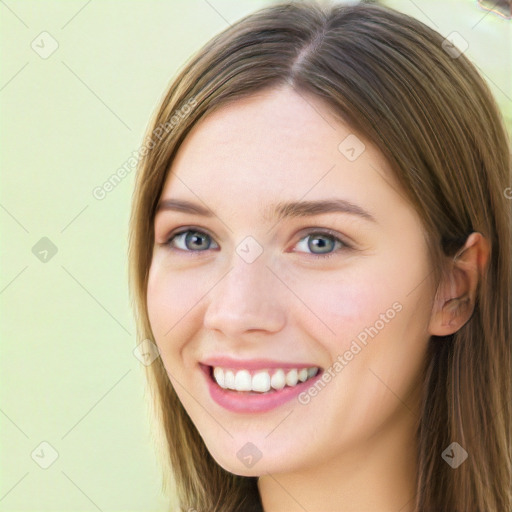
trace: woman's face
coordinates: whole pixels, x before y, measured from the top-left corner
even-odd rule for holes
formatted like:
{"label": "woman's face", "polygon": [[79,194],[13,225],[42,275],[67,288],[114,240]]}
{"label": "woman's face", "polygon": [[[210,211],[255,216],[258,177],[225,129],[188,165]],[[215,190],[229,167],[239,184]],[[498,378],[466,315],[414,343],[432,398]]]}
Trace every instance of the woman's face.
{"label": "woman's face", "polygon": [[[148,309],[152,330],[171,383],[213,457],[226,470],[242,475],[300,471],[344,454],[354,462],[372,446],[398,438],[413,429],[419,380],[429,334],[428,329],[433,296],[430,260],[419,217],[406,201],[385,159],[372,145],[357,138],[348,126],[334,119],[319,98],[299,95],[287,87],[264,92],[224,107],[198,123],[181,146],[166,181],[155,220],[155,244],[148,285]],[[173,207],[169,201],[188,202],[196,208]],[[239,390],[225,389],[212,378],[213,368],[222,386],[236,386]],[[325,208],[315,202],[336,202]],[[286,203],[299,203],[294,207],[282,207]],[[274,211],[279,203],[281,216]]]}

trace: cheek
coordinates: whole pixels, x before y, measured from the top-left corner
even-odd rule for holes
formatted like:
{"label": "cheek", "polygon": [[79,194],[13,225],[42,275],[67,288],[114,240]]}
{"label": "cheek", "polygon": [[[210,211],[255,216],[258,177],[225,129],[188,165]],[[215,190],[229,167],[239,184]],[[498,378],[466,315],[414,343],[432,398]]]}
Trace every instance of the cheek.
{"label": "cheek", "polygon": [[[375,351],[386,350],[399,344],[404,337],[411,336],[415,338],[423,333],[423,326],[428,319],[429,311],[424,296],[426,291],[425,286],[419,286],[428,274],[428,262],[417,255],[413,260],[407,250],[389,251],[378,258],[372,258],[358,264],[337,271],[296,276],[290,276],[293,289],[301,300],[293,309],[296,313],[294,317],[305,331],[315,333],[315,337],[328,351],[333,359],[348,349],[356,338],[362,346],[366,343],[375,345]],[[410,261],[416,261],[416,265],[411,265]],[[366,351],[369,357],[372,351]],[[358,357],[361,361],[367,357]]]}
{"label": "cheek", "polygon": [[200,299],[205,292],[197,281],[198,277],[188,272],[174,272],[158,264],[152,264],[149,271],[147,293],[147,300],[148,316],[155,340],[160,349],[164,352],[171,348],[178,348],[175,340],[186,339],[186,330],[193,324],[197,326],[197,322],[192,321]]}
{"label": "cheek", "polygon": [[300,276],[291,284],[299,300],[294,308],[297,313],[294,319],[299,319],[305,329],[316,334],[319,341],[339,351],[366,327],[379,320],[381,314],[385,313],[393,304],[396,300],[397,295],[384,283],[378,281],[378,276],[383,272],[378,268],[374,268],[370,265],[355,267],[321,274],[315,273]]}

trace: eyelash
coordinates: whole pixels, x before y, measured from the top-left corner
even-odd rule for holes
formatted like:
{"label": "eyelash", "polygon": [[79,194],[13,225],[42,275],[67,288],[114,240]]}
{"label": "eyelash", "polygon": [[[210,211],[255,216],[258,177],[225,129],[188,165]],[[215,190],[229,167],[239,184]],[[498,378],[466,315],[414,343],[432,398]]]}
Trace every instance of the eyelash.
{"label": "eyelash", "polygon": [[[300,239],[298,243],[314,235],[320,237],[325,236],[333,239],[334,242],[342,245],[338,250],[334,249],[332,252],[324,254],[317,254],[305,252],[308,256],[317,259],[324,259],[324,260],[336,255],[341,250],[353,250],[352,246],[341,239],[333,232],[329,230],[324,229],[322,230],[313,230],[308,232]],[[192,232],[208,236],[213,242],[213,238],[207,233],[201,230],[193,228],[187,228],[170,235],[167,240],[167,241],[162,244],[172,250],[188,253],[196,253],[195,255],[200,257],[202,253],[208,252],[210,249],[199,251],[180,249],[175,248],[171,246],[171,242],[179,236]],[[300,251],[292,251],[296,253]]]}

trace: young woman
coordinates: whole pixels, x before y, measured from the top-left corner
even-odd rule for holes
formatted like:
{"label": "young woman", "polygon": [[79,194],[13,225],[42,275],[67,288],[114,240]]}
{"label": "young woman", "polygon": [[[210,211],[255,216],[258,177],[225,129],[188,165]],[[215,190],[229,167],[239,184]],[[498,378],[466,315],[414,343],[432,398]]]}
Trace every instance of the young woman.
{"label": "young woman", "polygon": [[234,24],[215,37],[190,60],[171,85],[148,130],[137,175],[131,223],[130,276],[140,338],[156,343],[161,356],[146,368],[164,460],[169,461],[180,511],[344,512],[503,512],[511,509],[511,200],[511,163],[505,126],[488,88],[467,58],[446,44],[442,36],[416,20],[388,8],[369,4],[324,6],[289,2],[266,8]]}

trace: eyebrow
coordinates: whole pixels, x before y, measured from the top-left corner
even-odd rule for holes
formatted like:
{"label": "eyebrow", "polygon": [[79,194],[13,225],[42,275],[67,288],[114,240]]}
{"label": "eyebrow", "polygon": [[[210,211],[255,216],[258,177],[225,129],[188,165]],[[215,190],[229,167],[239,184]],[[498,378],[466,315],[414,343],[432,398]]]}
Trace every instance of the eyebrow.
{"label": "eyebrow", "polygon": [[[357,216],[371,222],[377,223],[376,217],[359,206],[344,199],[338,198],[334,199],[307,201],[280,202],[266,207],[263,217],[264,221],[268,222],[273,219],[280,221],[286,218],[306,217],[330,213],[343,213]],[[163,211],[175,211],[199,215],[207,217],[212,217],[216,215],[207,208],[195,203],[186,200],[170,199],[162,199],[157,206],[156,213]]]}

